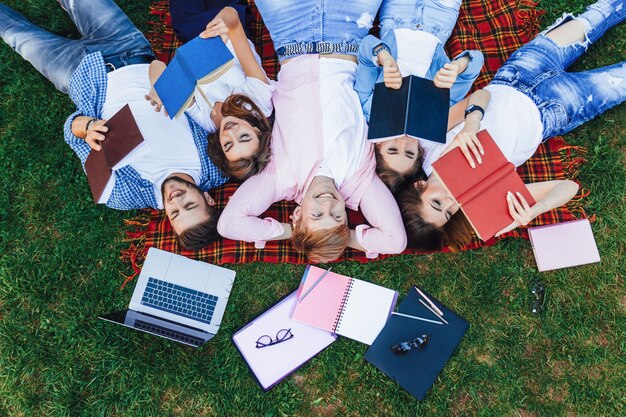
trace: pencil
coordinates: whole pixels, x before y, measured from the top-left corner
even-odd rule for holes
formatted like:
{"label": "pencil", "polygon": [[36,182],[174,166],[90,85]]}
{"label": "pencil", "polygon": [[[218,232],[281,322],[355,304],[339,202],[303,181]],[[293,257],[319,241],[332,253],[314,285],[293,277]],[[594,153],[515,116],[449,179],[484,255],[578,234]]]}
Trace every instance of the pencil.
{"label": "pencil", "polygon": [[414,286],[414,287],[419,294],[426,299],[426,300],[435,311],[437,311],[439,316],[443,316],[443,312],[429,299],[430,298],[416,286]]}
{"label": "pencil", "polygon": [[397,312],[393,312],[390,314],[404,317],[427,322],[437,324],[444,324],[441,322],[423,318],[422,317],[414,316]]}
{"label": "pencil", "polygon": [[446,324],[450,324],[441,316],[427,304],[423,301],[424,300],[419,299],[420,303],[421,303],[430,311],[441,320]]}
{"label": "pencil", "polygon": [[297,301],[297,303],[301,302],[321,281],[332,269],[332,267],[331,267],[323,273],[313,284]]}

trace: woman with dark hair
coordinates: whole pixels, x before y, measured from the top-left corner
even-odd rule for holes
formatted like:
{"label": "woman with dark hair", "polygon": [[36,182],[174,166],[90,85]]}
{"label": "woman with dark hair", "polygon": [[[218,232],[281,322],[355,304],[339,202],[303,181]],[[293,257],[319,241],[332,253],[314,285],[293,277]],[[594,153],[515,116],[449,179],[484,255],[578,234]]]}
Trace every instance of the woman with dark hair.
{"label": "woman with dark hair", "polygon": [[[367,120],[369,121],[375,83],[383,81],[388,88],[399,89],[402,83],[402,77],[413,75],[433,80],[436,87],[450,89],[450,105],[453,105],[465,97],[483,66],[482,52],[474,50],[462,52],[451,61],[444,52],[444,46],[456,24],[462,0],[428,0],[417,2],[413,0],[384,0],[379,11],[381,39],[368,34],[360,44],[355,86]],[[402,137],[376,143],[377,174],[394,193],[404,181],[414,177],[421,168],[422,156],[419,151],[418,143],[414,138]]]}
{"label": "woman with dark hair", "polygon": [[[565,70],[611,27],[623,21],[626,16],[625,0],[600,0],[577,17],[567,14],[533,40],[515,52],[496,74],[490,85],[451,108],[450,119],[461,122],[465,115],[465,122],[448,132],[448,145],[429,144],[425,152],[423,167],[428,179],[409,184],[397,195],[411,244],[420,248],[434,250],[448,244],[459,245],[468,241],[469,229],[466,221],[460,219],[459,205],[432,171],[431,165],[439,156],[458,146],[472,167],[482,163],[483,150],[475,133],[486,128],[508,160],[518,166],[531,157],[541,142],[551,137],[564,134],[626,100],[626,62],[589,71],[570,73]],[[509,193],[505,196],[513,222],[496,234],[499,235],[529,222],[540,214],[564,204],[574,196],[579,186],[572,181],[562,180],[526,184],[536,203],[531,206],[522,196]]]}
{"label": "woman with dark hair", "polygon": [[[271,97],[273,90],[261,65],[261,61],[251,42],[247,39],[236,10],[231,7],[225,7],[206,27],[199,37],[206,38],[220,36],[234,56],[234,65],[212,82],[199,85],[194,94],[194,101],[186,111],[188,115],[209,133],[209,156],[214,164],[227,174],[240,180],[244,180],[262,170],[270,160],[269,144],[271,135],[271,125],[268,119],[273,110]],[[154,84],[166,67],[162,61],[153,61],[150,68],[151,81]],[[154,106],[156,111],[160,111],[162,104],[154,88],[145,96]]]}
{"label": "woman with dark hair", "polygon": [[[231,198],[223,212],[218,225],[219,234],[228,238],[253,242],[260,248],[269,240],[292,239],[295,249],[306,254],[311,262],[324,262],[337,259],[348,246],[365,251],[368,257],[374,257],[381,253],[399,253],[406,247],[406,236],[399,210],[391,193],[376,175],[373,147],[366,139],[367,126],[354,85],[358,44],[371,27],[381,0],[357,0],[347,9],[344,3],[288,0],[258,0],[256,4],[271,34],[281,65],[273,97],[275,112],[271,146],[273,159],[263,171],[244,182]],[[299,205],[292,214],[292,223],[281,223],[274,219],[258,217],[273,203],[282,200],[295,200]],[[346,206],[351,209],[361,209],[368,222],[350,230],[347,224]]]}

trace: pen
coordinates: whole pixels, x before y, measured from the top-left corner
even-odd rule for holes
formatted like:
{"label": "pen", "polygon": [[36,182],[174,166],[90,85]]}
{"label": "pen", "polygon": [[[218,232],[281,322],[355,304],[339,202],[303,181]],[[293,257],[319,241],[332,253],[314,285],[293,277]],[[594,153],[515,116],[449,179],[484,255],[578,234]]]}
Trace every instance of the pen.
{"label": "pen", "polygon": [[437,324],[443,324],[442,322],[438,321],[431,320],[420,317],[397,312],[393,312],[390,314],[404,317],[427,322]]}
{"label": "pen", "polygon": [[301,302],[321,281],[332,269],[332,267],[331,267],[323,273],[313,284],[297,301],[297,303]]}
{"label": "pen", "polygon": [[446,324],[450,324],[441,316],[427,304],[426,304],[423,300],[419,299],[420,303],[421,303],[430,311],[442,321]]}
{"label": "pen", "polygon": [[414,286],[414,287],[419,294],[426,299],[426,300],[435,311],[437,311],[439,316],[443,316],[443,312],[430,300],[428,296],[424,293],[416,286]]}

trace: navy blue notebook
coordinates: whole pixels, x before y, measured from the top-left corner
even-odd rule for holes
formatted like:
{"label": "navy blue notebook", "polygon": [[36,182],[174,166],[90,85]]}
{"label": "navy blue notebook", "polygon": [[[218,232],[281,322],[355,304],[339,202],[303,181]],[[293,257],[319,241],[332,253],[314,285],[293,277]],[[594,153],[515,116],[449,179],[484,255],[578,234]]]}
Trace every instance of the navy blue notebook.
{"label": "navy blue notebook", "polygon": [[233,56],[220,37],[204,39],[197,37],[177,49],[175,56],[158,79],[154,86],[170,118],[174,118],[183,112],[189,105],[193,97],[194,90],[197,84],[207,83],[216,79],[233,65]]}
{"label": "navy blue notebook", "polygon": [[[469,326],[467,321],[449,309],[427,293],[423,291],[428,297],[443,313],[443,317],[449,324],[434,324],[396,315],[391,315],[385,326],[366,353],[364,358],[380,370],[419,400],[423,399],[462,339]],[[438,317],[421,304],[418,300],[428,301],[412,288],[399,306],[398,312],[405,314],[438,321]],[[414,348],[403,354],[397,354],[392,351],[392,346],[402,342],[410,341],[424,334],[430,336],[428,344],[422,349]]]}
{"label": "navy blue notebook", "polygon": [[445,143],[446,139],[450,94],[450,89],[439,88],[430,80],[411,75],[403,78],[401,88],[397,90],[386,87],[384,83],[376,83],[373,94],[368,135],[368,139],[374,142],[378,142],[404,136],[429,140],[440,143]]}

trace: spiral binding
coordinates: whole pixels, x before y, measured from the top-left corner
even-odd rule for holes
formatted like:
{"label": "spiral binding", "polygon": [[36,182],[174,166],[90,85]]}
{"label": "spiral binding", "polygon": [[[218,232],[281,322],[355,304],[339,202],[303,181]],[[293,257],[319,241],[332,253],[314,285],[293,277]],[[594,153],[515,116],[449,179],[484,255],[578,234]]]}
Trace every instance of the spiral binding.
{"label": "spiral binding", "polygon": [[335,333],[343,318],[345,306],[350,296],[351,291],[354,281],[353,279],[350,279],[348,284],[344,292],[341,302],[340,306],[339,311],[335,319],[333,326],[333,333]]}

